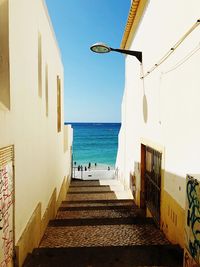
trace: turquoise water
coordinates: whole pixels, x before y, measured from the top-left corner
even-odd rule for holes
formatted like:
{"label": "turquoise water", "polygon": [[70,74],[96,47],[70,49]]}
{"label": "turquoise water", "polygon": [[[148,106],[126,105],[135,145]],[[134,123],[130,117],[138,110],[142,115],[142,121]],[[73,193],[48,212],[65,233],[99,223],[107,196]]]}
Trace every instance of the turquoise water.
{"label": "turquoise water", "polygon": [[98,164],[114,166],[115,164],[117,152],[118,142],[118,135],[121,125],[120,123],[71,123],[74,132],[73,147],[73,161],[76,161],[77,165],[82,164],[88,164],[90,161],[92,164],[96,163]]}

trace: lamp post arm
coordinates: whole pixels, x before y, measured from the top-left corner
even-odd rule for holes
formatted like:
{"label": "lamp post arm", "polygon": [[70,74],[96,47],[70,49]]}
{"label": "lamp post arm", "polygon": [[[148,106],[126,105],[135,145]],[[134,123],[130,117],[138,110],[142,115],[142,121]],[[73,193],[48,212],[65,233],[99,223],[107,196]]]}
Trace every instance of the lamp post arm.
{"label": "lamp post arm", "polygon": [[142,62],[142,52],[138,51],[133,51],[129,50],[119,49],[110,48],[111,51],[113,51],[129,55],[135,56],[140,62],[141,64]]}

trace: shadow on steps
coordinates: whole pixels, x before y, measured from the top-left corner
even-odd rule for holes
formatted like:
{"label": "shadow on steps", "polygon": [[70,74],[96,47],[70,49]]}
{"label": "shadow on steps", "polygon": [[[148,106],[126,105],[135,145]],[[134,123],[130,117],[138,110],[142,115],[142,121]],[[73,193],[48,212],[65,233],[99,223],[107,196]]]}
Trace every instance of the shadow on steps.
{"label": "shadow on steps", "polygon": [[[160,230],[156,228],[151,218],[146,218],[143,210],[139,209],[131,199],[120,199],[106,199],[109,194],[114,194],[107,185],[100,185],[99,181],[72,181],[70,188],[71,192],[68,196],[67,200],[62,202],[55,220],[50,221],[40,245],[40,248],[35,249],[26,259],[23,267],[135,267],[154,267],[159,266],[178,267],[182,267],[183,261],[183,250],[177,246],[171,245]],[[89,198],[92,194],[96,196],[96,199]]]}
{"label": "shadow on steps", "polygon": [[161,246],[156,245],[152,246],[145,246],[105,247],[95,247],[73,248],[45,248],[35,249],[32,254],[27,258],[25,263],[23,267],[112,267],[119,267],[148,266],[155,266],[182,267],[182,261],[183,255],[182,251],[176,246],[169,245]]}

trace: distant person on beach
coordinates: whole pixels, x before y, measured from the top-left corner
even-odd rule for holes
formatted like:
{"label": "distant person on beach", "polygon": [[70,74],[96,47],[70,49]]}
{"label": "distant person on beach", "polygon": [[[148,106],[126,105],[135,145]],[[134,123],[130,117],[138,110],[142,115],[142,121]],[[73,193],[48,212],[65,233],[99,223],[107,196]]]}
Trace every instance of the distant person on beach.
{"label": "distant person on beach", "polygon": [[83,166],[81,165],[80,169],[81,167],[81,171],[83,171]]}
{"label": "distant person on beach", "polygon": [[80,171],[80,165],[78,165],[78,171]]}
{"label": "distant person on beach", "polygon": [[85,171],[87,171],[87,167],[85,165]]}
{"label": "distant person on beach", "polygon": [[97,163],[95,163],[95,168],[97,165]]}
{"label": "distant person on beach", "polygon": [[109,172],[110,168],[108,165],[108,170]]}
{"label": "distant person on beach", "polygon": [[89,170],[91,167],[91,163],[89,161],[88,168]]}

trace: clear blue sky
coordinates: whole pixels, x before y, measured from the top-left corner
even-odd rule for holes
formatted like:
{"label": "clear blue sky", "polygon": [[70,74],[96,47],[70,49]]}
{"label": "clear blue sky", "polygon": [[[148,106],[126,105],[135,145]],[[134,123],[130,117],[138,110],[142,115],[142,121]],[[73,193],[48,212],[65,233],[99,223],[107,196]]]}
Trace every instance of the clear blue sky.
{"label": "clear blue sky", "polygon": [[115,48],[119,48],[125,27],[130,6],[130,0],[103,0],[99,1],[95,0],[46,0],[47,5],[61,51],[65,74],[65,121],[70,122],[119,122],[121,119],[121,103],[124,86],[124,55],[117,53],[111,53],[103,55],[92,53],[89,48],[93,44],[97,42],[104,42]]}

